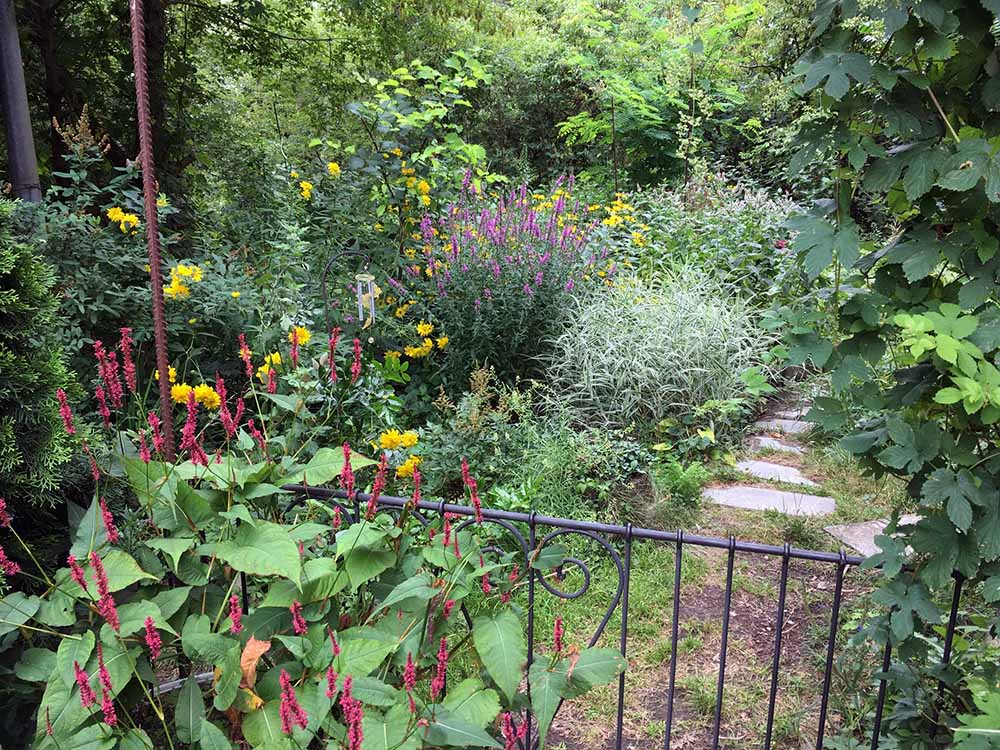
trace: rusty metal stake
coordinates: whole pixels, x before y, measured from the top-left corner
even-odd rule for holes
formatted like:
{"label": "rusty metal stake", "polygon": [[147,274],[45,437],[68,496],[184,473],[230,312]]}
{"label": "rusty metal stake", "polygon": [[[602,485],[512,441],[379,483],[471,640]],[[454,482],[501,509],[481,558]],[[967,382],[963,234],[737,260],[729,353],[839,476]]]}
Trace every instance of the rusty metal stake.
{"label": "rusty metal stake", "polygon": [[147,82],[145,31],[143,0],[130,0],[131,22],[131,39],[133,55],[140,150],[139,157],[141,167],[147,244],[152,292],[154,332],[157,370],[159,374],[160,416],[164,440],[163,453],[166,461],[173,461],[175,457],[166,332],[157,209],[157,198]]}

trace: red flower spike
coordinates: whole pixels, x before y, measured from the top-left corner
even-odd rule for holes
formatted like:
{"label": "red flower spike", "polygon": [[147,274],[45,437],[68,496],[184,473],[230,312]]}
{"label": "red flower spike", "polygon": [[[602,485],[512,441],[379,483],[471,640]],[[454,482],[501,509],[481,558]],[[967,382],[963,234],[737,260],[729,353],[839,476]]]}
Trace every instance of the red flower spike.
{"label": "red flower spike", "polygon": [[56,393],[59,404],[59,412],[63,422],[67,434],[71,436],[76,434],[72,411],[68,402],[67,396],[64,390],[60,388]]}
{"label": "red flower spike", "polygon": [[281,731],[287,735],[291,734],[295,725],[305,730],[308,724],[308,716],[298,703],[288,672],[282,668],[279,678],[281,690],[281,699],[279,712],[281,721]]}
{"label": "red flower spike", "polygon": [[188,450],[193,464],[208,466],[208,457],[198,441],[197,436],[197,404],[193,390],[188,393],[187,404],[187,417],[182,432],[180,447],[181,451]]}
{"label": "red flower spike", "polygon": [[150,651],[150,655],[153,660],[159,659],[162,647],[162,641],[153,621],[152,617],[147,617],[144,622],[145,630],[145,641]]}
{"label": "red flower spike", "polygon": [[326,675],[327,687],[325,694],[328,699],[332,699],[337,691],[337,683],[338,675],[332,666],[327,668]]}
{"label": "red flower spike", "polygon": [[115,710],[113,701],[110,692],[106,690],[102,690],[102,701],[101,708],[104,720],[105,723],[112,727],[117,726],[117,716]]}
{"label": "red flower spike", "polygon": [[0,547],[0,569],[6,576],[10,577],[16,575],[21,572],[21,566],[16,562],[8,558],[2,547]]}
{"label": "red flower spike", "polygon": [[291,342],[291,347],[290,351],[293,368],[297,368],[299,361],[299,337],[297,329],[293,328],[290,338]]}
{"label": "red flower spike", "polygon": [[240,603],[239,597],[235,594],[230,597],[229,603],[230,607],[230,621],[231,619],[230,631],[233,635],[242,632],[243,628],[241,620],[243,612]]}
{"label": "red flower spike", "polygon": [[103,521],[107,534],[108,541],[113,544],[118,542],[120,536],[115,523],[114,518],[109,509],[103,496],[99,498],[99,503]]}
{"label": "red flower spike", "polygon": [[304,635],[307,631],[307,626],[302,614],[302,603],[295,599],[289,608],[292,615],[292,624],[293,632],[297,635]]}
{"label": "red flower spike", "polygon": [[335,327],[331,332],[328,343],[328,362],[330,369],[330,378],[331,382],[337,382],[338,378],[336,366],[336,359],[335,350],[342,331],[340,327]]}
{"label": "red flower spike", "polygon": [[351,384],[353,385],[358,379],[361,373],[362,366],[361,361],[361,344],[359,339],[355,338],[353,341],[353,349],[354,357],[351,368]]}
{"label": "red flower spike", "polygon": [[89,460],[92,478],[95,484],[99,482],[101,474],[96,460],[87,443],[84,441],[82,445],[83,449]]}
{"label": "red flower spike", "polygon": [[444,619],[448,619],[453,609],[456,604],[456,600],[452,600],[448,599],[450,600],[445,601],[443,607],[443,615]]}
{"label": "red flower spike", "polygon": [[268,394],[275,394],[277,391],[277,375],[276,370],[272,367],[270,367],[267,372],[268,377],[267,390]]}
{"label": "red flower spike", "polygon": [[557,654],[561,654],[563,647],[563,642],[564,630],[562,616],[557,616],[554,625],[554,649]]}
{"label": "red flower spike", "polygon": [[347,726],[348,750],[360,750],[363,739],[362,723],[363,719],[363,713],[361,701],[352,697],[352,678],[349,674],[344,680],[343,690],[340,700],[340,704]]}
{"label": "red flower spike", "polygon": [[328,634],[331,644],[331,651],[335,659],[340,654],[342,650],[339,644],[333,631],[328,627]]}
{"label": "red flower spike", "polygon": [[83,708],[88,708],[96,702],[96,697],[90,685],[89,677],[86,671],[82,669],[77,661],[74,661],[73,667],[74,671],[75,679],[80,691],[80,700]]}
{"label": "red flower spike", "polygon": [[256,426],[253,419],[247,421],[247,430],[257,443],[261,451],[267,454],[267,448],[265,439],[261,431]]}
{"label": "red flower spike", "polygon": [[10,526],[12,519],[7,509],[6,500],[2,497],[0,497],[0,528],[6,528]]}
{"label": "red flower spike", "polygon": [[388,467],[388,455],[384,452],[381,457],[374,481],[372,491],[367,505],[366,514],[366,520],[373,520],[377,512],[377,508],[378,500],[385,487]]}
{"label": "red flower spike", "polygon": [[68,555],[67,562],[70,568],[71,578],[82,588],[84,592],[89,592],[84,572],[77,560],[73,555]]}
{"label": "red flower spike", "polygon": [[145,432],[144,430],[139,430],[139,450],[140,460],[147,464],[151,461],[152,456],[147,442]]}
{"label": "red flower spike", "polygon": [[94,572],[94,578],[99,595],[98,610],[111,627],[117,632],[121,626],[114,600],[110,592],[107,576],[101,559],[96,552],[90,552],[90,562]]}
{"label": "red flower spike", "polygon": [[103,386],[97,386],[95,389],[95,398],[98,404],[98,411],[102,418],[104,426],[109,428],[111,425],[111,413],[107,403],[105,392]]}
{"label": "red flower spike", "polygon": [[162,453],[165,440],[162,434],[161,427],[161,423],[159,418],[155,412],[150,411],[147,417],[147,421],[151,429],[151,435],[153,443],[153,448],[155,452]]}
{"label": "red flower spike", "polygon": [[344,462],[339,478],[340,486],[347,494],[347,499],[349,502],[353,500],[355,485],[355,479],[351,463],[351,449],[349,443],[345,442],[343,445],[343,454]]}
{"label": "red flower spike", "polygon": [[437,658],[437,665],[435,677],[432,679],[430,687],[432,701],[436,701],[443,691],[446,683],[446,676],[449,656],[447,648],[447,642],[446,638],[441,638]]}
{"label": "red flower spike", "polygon": [[132,329],[128,327],[121,327],[120,332],[119,349],[122,355],[123,368],[126,385],[129,391],[134,394],[137,390],[136,377],[136,370],[132,355],[132,347],[135,343],[131,337]]}

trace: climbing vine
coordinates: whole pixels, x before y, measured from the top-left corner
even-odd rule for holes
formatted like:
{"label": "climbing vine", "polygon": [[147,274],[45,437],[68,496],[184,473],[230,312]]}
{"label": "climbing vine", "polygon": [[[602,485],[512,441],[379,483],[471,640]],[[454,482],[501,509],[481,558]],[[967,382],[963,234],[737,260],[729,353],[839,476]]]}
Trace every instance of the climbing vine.
{"label": "climbing vine", "polygon": [[[807,312],[779,309],[773,319],[784,323],[793,363],[811,362],[830,374],[831,396],[817,401],[811,416],[827,429],[848,431],[843,443],[873,474],[905,477],[922,519],[878,538],[882,551],[867,562],[885,577],[875,599],[892,611],[870,624],[869,634],[881,643],[889,642],[902,664],[889,675],[896,704],[882,726],[905,748],[941,747],[957,738],[967,747],[990,748],[991,739],[952,730],[981,703],[983,683],[998,685],[994,668],[984,665],[976,674],[931,666],[940,661],[939,642],[923,637],[942,622],[943,591],[959,578],[967,591],[991,604],[1000,601],[1000,375],[1000,313],[997,274],[1000,269],[1000,0],[921,0],[909,3],[820,0],[813,18],[813,45],[795,67],[798,93],[811,98],[822,113],[802,129],[792,172],[818,160],[830,164],[828,197],[789,222],[803,272],[814,285],[816,305]],[[872,212],[886,219],[887,231],[873,231]]]}

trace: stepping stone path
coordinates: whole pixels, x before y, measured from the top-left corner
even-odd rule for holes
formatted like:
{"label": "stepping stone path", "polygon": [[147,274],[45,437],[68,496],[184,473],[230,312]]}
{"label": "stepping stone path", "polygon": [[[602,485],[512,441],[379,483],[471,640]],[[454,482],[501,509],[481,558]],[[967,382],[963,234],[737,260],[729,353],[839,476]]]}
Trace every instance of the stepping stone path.
{"label": "stepping stone path", "polygon": [[735,465],[737,469],[761,479],[777,481],[787,483],[816,487],[818,484],[804,476],[799,469],[795,467],[758,460],[742,460]]}
{"label": "stepping stone path", "polygon": [[[792,491],[755,486],[751,484],[709,488],[702,493],[704,498],[718,504],[749,510],[772,510],[794,516],[824,516],[834,512],[836,505],[832,498]],[[800,446],[774,436],[775,432],[784,436],[802,435],[812,429],[812,424],[801,420],[810,405],[803,403],[777,404],[754,424],[755,434],[747,440],[751,451],[770,450],[792,455],[803,455],[807,451]],[[736,468],[755,479],[770,483],[778,482],[818,488],[817,483],[806,477],[797,467],[751,457],[737,463]]]}
{"label": "stepping stone path", "polygon": [[[810,407],[808,403],[779,403],[773,405],[753,426],[754,433],[747,438],[748,456],[736,464],[736,469],[749,475],[748,482],[726,487],[711,487],[704,490],[703,497],[707,500],[721,505],[748,510],[771,510],[794,516],[826,516],[837,510],[833,498],[793,491],[756,486],[755,480],[770,484],[777,483],[813,488],[820,486],[794,466],[767,460],[765,456],[754,456],[762,451],[784,454],[786,463],[808,453],[807,448],[797,443],[797,439],[812,430],[812,424],[803,420]],[[888,522],[885,518],[858,523],[826,526],[825,531],[849,547],[866,557],[880,551],[873,538],[883,533]],[[911,524],[919,520],[919,516],[909,515],[901,518],[900,524]]]}
{"label": "stepping stone path", "polygon": [[733,507],[752,510],[774,510],[793,516],[816,516],[827,515],[835,511],[835,502],[832,498],[765,488],[738,485],[724,488],[709,488],[704,491],[703,496],[716,503]]}

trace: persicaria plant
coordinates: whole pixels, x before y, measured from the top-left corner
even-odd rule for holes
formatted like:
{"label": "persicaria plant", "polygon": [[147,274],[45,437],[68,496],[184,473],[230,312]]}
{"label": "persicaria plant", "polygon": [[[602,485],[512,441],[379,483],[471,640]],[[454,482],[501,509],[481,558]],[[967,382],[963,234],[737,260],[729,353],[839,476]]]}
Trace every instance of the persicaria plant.
{"label": "persicaria plant", "polygon": [[[553,643],[544,644],[530,661],[518,594],[532,577],[563,560],[552,549],[503,552],[502,539],[483,515],[472,467],[461,467],[473,503],[466,518],[418,513],[420,473],[394,479],[384,456],[379,462],[355,452],[347,441],[309,451],[291,439],[309,413],[309,388],[358,387],[364,376],[353,350],[347,358],[346,377],[332,378],[335,359],[312,358],[308,338],[297,328],[290,340],[298,365],[287,380],[306,384],[293,395],[282,394],[293,419],[285,434],[262,434],[255,424],[274,425],[273,413],[262,409],[244,423],[245,404],[283,405],[265,397],[247,377],[247,390],[233,400],[220,380],[208,391],[192,386],[179,401],[181,459],[172,463],[162,456],[163,427],[154,413],[115,433],[119,449],[104,466],[94,457],[95,495],[76,527],[65,566],[53,571],[40,564],[17,533],[5,504],[0,503],[0,545],[20,544],[31,563],[19,566],[0,551],[0,563],[14,591],[0,601],[1,647],[22,649],[15,671],[24,691],[38,692],[34,748],[321,748],[524,747],[530,711],[542,744],[560,702],[614,679],[626,666],[616,650],[580,647],[568,641],[560,619]],[[137,393],[130,347],[123,345],[115,353],[102,347],[97,360],[111,428],[129,419],[120,406]],[[335,483],[348,495],[342,506],[309,498],[284,486]],[[146,522],[140,530],[119,521],[105,498],[130,495]],[[395,481],[412,500],[391,513],[359,490],[370,485],[376,497]],[[253,372],[252,351],[240,339],[241,371]],[[61,401],[67,431],[81,429],[67,401]]]}

